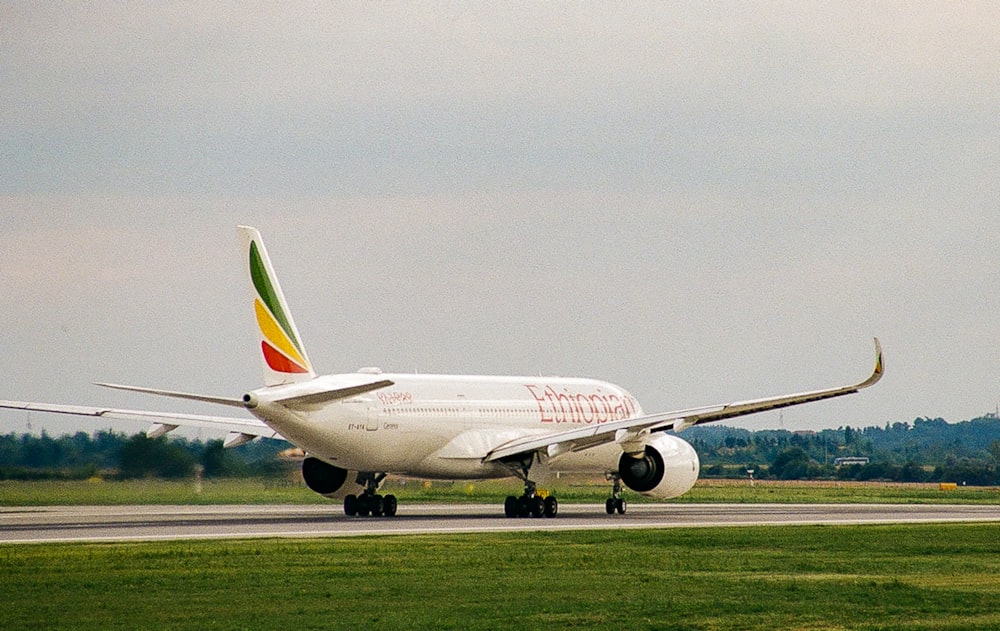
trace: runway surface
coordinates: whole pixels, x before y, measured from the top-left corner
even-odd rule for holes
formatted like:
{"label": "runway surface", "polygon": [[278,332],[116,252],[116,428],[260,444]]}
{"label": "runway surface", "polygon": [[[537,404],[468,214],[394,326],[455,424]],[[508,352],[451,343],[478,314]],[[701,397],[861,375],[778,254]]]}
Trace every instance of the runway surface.
{"label": "runway surface", "polygon": [[505,518],[499,505],[401,505],[397,516],[390,518],[345,517],[337,503],[321,506],[254,505],[250,506],[138,506],[65,507],[0,507],[0,543],[83,542],[186,540],[218,538],[305,537],[336,537],[382,535],[519,531],[813,524],[856,524],[1000,521],[1000,505],[738,504],[632,504],[625,515],[607,515],[602,504],[562,504],[556,518]]}

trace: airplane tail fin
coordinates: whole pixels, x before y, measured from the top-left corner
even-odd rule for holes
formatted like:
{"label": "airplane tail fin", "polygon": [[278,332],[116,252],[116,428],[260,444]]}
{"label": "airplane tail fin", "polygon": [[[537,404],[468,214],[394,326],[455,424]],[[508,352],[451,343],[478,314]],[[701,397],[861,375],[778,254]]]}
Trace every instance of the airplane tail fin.
{"label": "airplane tail fin", "polygon": [[248,226],[238,226],[243,255],[247,261],[251,293],[259,335],[259,344],[265,385],[270,386],[306,381],[316,377],[290,312],[258,230]]}

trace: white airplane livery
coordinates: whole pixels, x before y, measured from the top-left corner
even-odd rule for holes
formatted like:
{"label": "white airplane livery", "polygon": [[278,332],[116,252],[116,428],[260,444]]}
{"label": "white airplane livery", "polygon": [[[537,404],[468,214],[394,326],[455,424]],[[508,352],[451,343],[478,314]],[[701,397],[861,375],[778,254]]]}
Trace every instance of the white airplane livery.
{"label": "white airplane livery", "polygon": [[614,384],[591,379],[502,376],[391,374],[367,367],[353,373],[319,376],[313,370],[258,230],[241,225],[242,257],[247,268],[265,386],[232,398],[103,383],[107,387],[247,409],[256,419],[12,401],[0,401],[0,407],[117,419],[136,419],[153,423],[146,433],[155,438],[183,425],[228,430],[227,448],[261,437],[285,439],[306,452],[301,473],[309,489],[342,501],[346,515],[395,516],[397,499],[377,492],[388,473],[428,479],[481,479],[515,477],[524,482],[524,494],[505,498],[505,516],[555,517],[559,501],[536,486],[556,471],[606,474],[613,487],[606,504],[607,514],[625,513],[624,487],[662,500],[682,495],[696,483],[700,467],[698,455],[677,433],[694,425],[846,395],[874,385],[883,375],[882,353],[877,337],[875,369],[867,379],[855,385],[648,415],[630,393]]}

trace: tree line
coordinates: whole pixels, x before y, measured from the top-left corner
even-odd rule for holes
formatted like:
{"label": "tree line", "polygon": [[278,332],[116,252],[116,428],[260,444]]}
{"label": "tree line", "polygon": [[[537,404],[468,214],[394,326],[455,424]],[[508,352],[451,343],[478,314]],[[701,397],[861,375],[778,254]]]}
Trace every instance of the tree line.
{"label": "tree line", "polygon": [[256,441],[231,449],[224,449],[222,440],[195,440],[162,437],[151,439],[143,433],[131,435],[104,430],[90,434],[79,432],[54,438],[43,432],[40,436],[7,434],[0,436],[0,479],[36,480],[41,479],[85,479],[97,476],[122,479],[149,478],[172,479],[190,477],[197,471],[206,477],[245,477],[278,474],[288,467],[278,457],[278,452],[291,446],[287,442],[276,440]]}
{"label": "tree line", "polygon": [[[749,430],[710,425],[691,428],[681,434],[698,451],[704,477],[746,478],[750,469],[758,479],[809,479],[884,480],[904,482],[952,482],[976,485],[1000,485],[1000,419],[992,415],[952,424],[940,419],[919,418],[912,421],[860,428],[850,426],[813,432],[796,432],[784,430]],[[259,440],[231,449],[224,449],[222,440],[192,440],[169,437],[150,439],[143,433],[132,435],[105,430],[89,434],[81,432],[53,438],[47,434],[0,435],[0,479],[84,479],[96,476],[118,478],[185,478],[199,470],[204,477],[241,477],[279,475],[293,467],[277,456],[292,445],[281,440]],[[867,457],[867,464],[838,465],[837,458]]]}
{"label": "tree line", "polygon": [[[683,435],[697,450],[702,462],[702,474],[708,477],[747,477],[750,469],[758,479],[805,479],[882,480],[904,482],[950,482],[975,485],[1000,485],[1000,418],[990,415],[967,421],[951,424],[942,419],[917,418],[912,423],[902,422],[862,428],[844,427],[813,432],[795,432],[784,430],[766,430],[754,431],[718,426],[703,426],[689,429]],[[838,458],[868,458],[867,464],[838,465]]]}

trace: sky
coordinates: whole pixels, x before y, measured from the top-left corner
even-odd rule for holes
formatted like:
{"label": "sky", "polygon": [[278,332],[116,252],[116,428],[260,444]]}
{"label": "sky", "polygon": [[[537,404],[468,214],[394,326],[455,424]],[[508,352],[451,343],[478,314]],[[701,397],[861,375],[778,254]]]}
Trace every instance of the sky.
{"label": "sky", "polygon": [[[877,386],[850,397],[725,422],[732,426],[797,430],[879,425],[928,417],[957,422],[997,411],[1000,394],[1000,6],[994,3],[792,2],[530,3],[0,3],[0,398],[221,414],[233,411],[100,389],[90,382],[107,381],[234,397],[262,384],[252,311],[234,226],[247,223],[261,230],[313,364],[321,372],[349,372],[366,365],[397,372],[587,376],[622,384],[650,413],[844,385],[867,378],[874,363],[873,336],[884,344],[887,375]],[[104,421],[2,411],[0,432],[88,432],[109,427]]]}

